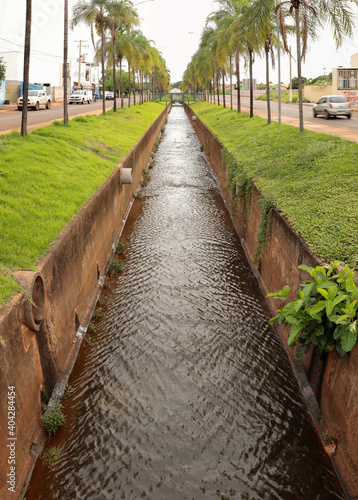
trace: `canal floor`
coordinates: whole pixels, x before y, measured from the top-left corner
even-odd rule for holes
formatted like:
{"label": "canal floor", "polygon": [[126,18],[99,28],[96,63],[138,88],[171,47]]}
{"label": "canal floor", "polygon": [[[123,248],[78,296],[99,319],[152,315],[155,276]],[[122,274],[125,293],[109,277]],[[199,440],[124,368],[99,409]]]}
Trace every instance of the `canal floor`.
{"label": "canal floor", "polygon": [[46,446],[62,446],[61,460],[51,471],[38,459],[26,500],[108,499],[195,500],[217,499],[254,500],[319,500],[345,498],[330,461],[313,426],[282,345],[269,324],[269,313],[197,138],[181,106],[173,106],[149,181],[135,201],[123,233],[126,244],[123,269],[102,292],[100,316],[95,322],[95,331],[87,334],[69,382],[76,390],[65,403],[66,422]]}

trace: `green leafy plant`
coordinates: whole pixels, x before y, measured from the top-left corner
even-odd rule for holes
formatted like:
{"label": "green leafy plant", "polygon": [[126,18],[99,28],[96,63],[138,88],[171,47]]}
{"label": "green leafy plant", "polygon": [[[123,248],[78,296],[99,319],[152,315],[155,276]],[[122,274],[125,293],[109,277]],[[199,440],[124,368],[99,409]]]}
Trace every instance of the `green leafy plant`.
{"label": "green leafy plant", "polygon": [[119,258],[114,257],[111,262],[109,266],[109,273],[112,275],[114,275],[118,273],[122,270],[124,263],[123,261],[118,259]]}
{"label": "green leafy plant", "polygon": [[52,468],[56,466],[61,457],[62,449],[60,446],[56,447],[56,446],[50,448],[39,454],[40,458],[45,465],[49,465]]}
{"label": "green leafy plant", "polygon": [[[320,355],[330,352],[336,347],[337,352],[344,357],[356,345],[358,334],[357,329],[358,289],[354,280],[354,273],[347,265],[338,271],[340,264],[337,260],[328,265],[313,268],[303,265],[297,266],[308,273],[313,278],[302,283],[297,292],[297,300],[286,304],[270,322],[276,321],[291,329],[288,341],[288,346],[293,347],[300,344],[295,354],[296,359],[301,359],[308,351],[312,344],[317,345]],[[277,293],[269,293],[267,297],[288,301],[290,286],[286,286]]]}
{"label": "green leafy plant", "polygon": [[43,424],[48,434],[50,435],[55,433],[59,427],[63,425],[65,421],[65,417],[62,411],[63,406],[61,402],[57,400],[51,407],[47,409],[45,413],[41,418]]}
{"label": "green leafy plant", "polygon": [[71,384],[67,383],[66,386],[63,397],[61,398],[64,400],[68,399],[73,393],[75,390],[75,389]]}
{"label": "green leafy plant", "polygon": [[92,317],[95,319],[99,319],[102,315],[103,312],[103,308],[101,307],[96,307],[96,308],[93,312]]}

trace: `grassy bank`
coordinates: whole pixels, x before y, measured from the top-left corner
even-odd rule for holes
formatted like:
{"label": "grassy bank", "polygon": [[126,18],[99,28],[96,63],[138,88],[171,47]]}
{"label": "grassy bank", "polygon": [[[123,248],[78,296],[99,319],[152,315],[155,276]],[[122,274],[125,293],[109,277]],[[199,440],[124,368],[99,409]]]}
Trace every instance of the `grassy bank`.
{"label": "grassy bank", "polygon": [[126,108],[115,113],[109,111],[106,116],[90,115],[83,117],[77,117],[70,121],[68,127],[64,127],[62,122],[56,122],[50,126],[35,130],[24,138],[16,132],[0,137],[0,305],[6,303],[19,287],[13,280],[11,273],[13,269],[34,269],[38,260],[46,251],[61,231],[93,194],[163,110],[164,104],[147,103],[141,106]]}
{"label": "grassy bank", "polygon": [[267,201],[272,203],[288,220],[297,233],[301,235],[315,254],[325,261],[340,260],[358,270],[358,184],[357,180],[358,162],[358,144],[329,135],[307,131],[300,133],[298,128],[274,123],[267,125],[267,121],[258,117],[250,118],[246,115],[239,115],[234,111],[205,103],[194,103],[193,109],[219,139],[231,156],[228,172],[228,182],[233,193],[237,184],[243,186],[247,180],[252,180]]}

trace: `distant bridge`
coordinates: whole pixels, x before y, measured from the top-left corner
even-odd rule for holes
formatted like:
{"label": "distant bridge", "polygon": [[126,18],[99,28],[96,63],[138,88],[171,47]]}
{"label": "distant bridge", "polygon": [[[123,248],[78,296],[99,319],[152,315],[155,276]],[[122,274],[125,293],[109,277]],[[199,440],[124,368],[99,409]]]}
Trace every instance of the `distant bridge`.
{"label": "distant bridge", "polygon": [[205,100],[205,93],[177,93],[165,93],[153,94],[149,97],[151,101],[164,102],[180,103],[180,104],[192,102]]}

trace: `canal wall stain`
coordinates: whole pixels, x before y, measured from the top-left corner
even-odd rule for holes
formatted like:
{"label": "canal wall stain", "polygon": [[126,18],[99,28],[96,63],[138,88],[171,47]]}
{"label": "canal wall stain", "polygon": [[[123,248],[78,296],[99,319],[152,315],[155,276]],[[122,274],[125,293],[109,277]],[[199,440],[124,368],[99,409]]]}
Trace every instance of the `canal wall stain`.
{"label": "canal wall stain", "polygon": [[[318,428],[333,438],[336,444],[335,452],[331,457],[348,495],[352,498],[358,498],[358,349],[355,349],[344,359],[334,351],[328,355],[326,361],[321,360],[318,354],[312,349],[300,363],[295,360],[293,350],[287,348],[288,331],[278,326],[278,332],[287,350],[289,357],[314,420]],[[297,267],[302,263],[313,267],[322,264],[311,252],[305,243],[278,211],[273,211],[271,222],[271,235],[258,265],[253,265],[257,242],[257,238],[260,221],[260,193],[254,186],[250,203],[244,217],[244,201],[236,196],[236,212],[232,211],[232,196],[228,189],[226,168],[221,144],[188,105],[186,110],[213,170],[225,201],[231,213],[243,246],[264,294],[282,289],[288,283],[291,288],[290,300],[296,300],[295,292],[308,275]],[[279,306],[276,301],[269,297],[268,304],[273,314]],[[315,394],[321,408],[319,408],[313,394]],[[308,379],[309,386],[304,382]]]}
{"label": "canal wall stain", "polygon": [[[56,240],[48,252],[38,263],[38,272],[19,272],[17,278],[27,289],[29,295],[19,294],[13,297],[11,306],[0,309],[0,338],[5,343],[0,348],[0,472],[0,498],[4,500],[20,496],[38,452],[38,448],[44,437],[44,431],[40,424],[42,403],[47,403],[59,381],[70,373],[79,348],[81,337],[78,333],[84,333],[102,285],[116,242],[120,235],[135,192],[138,188],[152,151],[170,110],[168,105],[157,119],[73,220]],[[133,168],[133,183],[125,185],[121,181],[121,171],[125,168]],[[11,411],[15,402],[15,419]]]}

